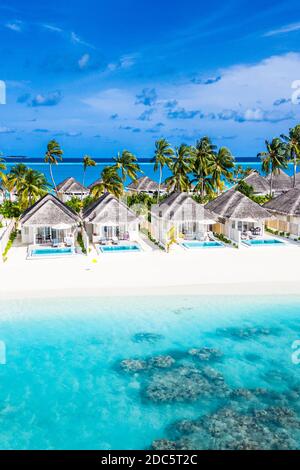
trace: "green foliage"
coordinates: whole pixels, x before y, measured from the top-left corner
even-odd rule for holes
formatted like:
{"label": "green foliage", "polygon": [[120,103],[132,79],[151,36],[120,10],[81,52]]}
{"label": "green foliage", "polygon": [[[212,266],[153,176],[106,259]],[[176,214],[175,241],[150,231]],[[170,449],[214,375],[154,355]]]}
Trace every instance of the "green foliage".
{"label": "green foliage", "polygon": [[251,198],[252,200],[260,205],[262,205],[271,200],[273,198],[269,195],[253,195]]}
{"label": "green foliage", "polygon": [[236,188],[236,190],[240,192],[246,196],[250,198],[254,197],[253,196],[254,190],[252,186],[247,184],[244,180],[240,180],[237,185]]}
{"label": "green foliage", "polygon": [[80,198],[73,196],[70,200],[66,202],[66,205],[70,208],[77,213],[81,213],[80,212],[82,208],[82,204],[83,204]]}
{"label": "green foliage", "polygon": [[5,249],[2,255],[4,263],[5,262],[7,261],[7,255],[13,244],[13,243],[17,236],[17,232],[15,229],[10,235],[9,240]]}
{"label": "green foliage", "polygon": [[83,254],[86,254],[87,253],[84,245],[82,236],[81,232],[78,232],[77,241],[81,249]]}
{"label": "green foliage", "polygon": [[21,211],[18,203],[10,201],[6,200],[8,201],[4,201],[3,203],[0,207],[0,212],[3,216],[4,218],[8,219],[17,218],[21,215]]}
{"label": "green foliage", "polygon": [[221,241],[226,244],[232,245],[232,241],[226,237],[222,234],[220,234],[214,233],[214,236]]}

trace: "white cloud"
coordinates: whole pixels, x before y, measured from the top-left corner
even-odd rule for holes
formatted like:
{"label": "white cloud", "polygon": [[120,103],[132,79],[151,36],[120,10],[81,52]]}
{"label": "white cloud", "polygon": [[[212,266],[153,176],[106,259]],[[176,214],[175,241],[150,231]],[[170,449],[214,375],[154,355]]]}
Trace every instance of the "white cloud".
{"label": "white cloud", "polygon": [[95,49],[94,48],[94,46],[86,42],[79,37],[75,32],[71,32],[70,35],[71,41],[76,44],[83,45],[87,47]]}
{"label": "white cloud", "polygon": [[47,24],[42,24],[42,27],[50,31],[59,33],[63,33],[63,29],[59,28],[59,27]]}
{"label": "white cloud", "polygon": [[293,32],[298,31],[300,30],[300,22],[296,22],[298,23],[293,23],[286,25],[274,30],[269,31],[263,35],[266,37]]}
{"label": "white cloud", "polygon": [[89,54],[85,54],[79,59],[78,64],[80,69],[85,69],[88,64],[90,60],[90,56]]}
{"label": "white cloud", "polygon": [[0,126],[0,134],[10,134],[15,132],[15,130],[7,127],[5,126]]}
{"label": "white cloud", "polygon": [[20,21],[17,21],[13,22],[9,22],[5,24],[5,27],[11,30],[11,31],[18,32],[22,32],[22,22]]}

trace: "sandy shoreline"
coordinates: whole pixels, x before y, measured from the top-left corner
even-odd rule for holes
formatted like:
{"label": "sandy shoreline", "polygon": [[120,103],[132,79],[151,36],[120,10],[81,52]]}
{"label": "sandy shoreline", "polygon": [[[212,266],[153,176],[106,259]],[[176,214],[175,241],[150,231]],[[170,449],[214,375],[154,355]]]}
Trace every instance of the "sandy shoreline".
{"label": "sandy shoreline", "polygon": [[300,295],[300,244],[282,247],[244,248],[239,250],[227,248],[203,250],[179,251],[168,254],[163,252],[115,254],[97,256],[93,254],[89,257],[80,256],[68,259],[48,259],[27,261],[25,247],[16,247],[11,250],[8,262],[0,265],[0,300],[11,298],[35,298],[101,296],[203,295]]}

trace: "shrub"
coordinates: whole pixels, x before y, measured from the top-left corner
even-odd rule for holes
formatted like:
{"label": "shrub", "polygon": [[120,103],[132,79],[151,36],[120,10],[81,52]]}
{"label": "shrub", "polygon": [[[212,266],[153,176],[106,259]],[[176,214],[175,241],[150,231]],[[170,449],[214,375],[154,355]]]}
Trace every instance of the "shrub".
{"label": "shrub", "polygon": [[4,263],[5,262],[7,261],[7,256],[8,252],[12,246],[15,239],[16,239],[17,235],[17,231],[15,229],[10,235],[9,240],[4,251],[2,255]]}

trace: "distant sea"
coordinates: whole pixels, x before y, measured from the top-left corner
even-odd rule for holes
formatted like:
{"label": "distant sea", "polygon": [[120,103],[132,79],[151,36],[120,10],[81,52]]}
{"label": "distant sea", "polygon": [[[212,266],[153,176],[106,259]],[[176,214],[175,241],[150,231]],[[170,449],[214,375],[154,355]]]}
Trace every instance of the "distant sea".
{"label": "distant sea", "polygon": [[[83,175],[82,160],[81,158],[66,158],[53,169],[54,177],[57,184],[59,183],[68,177],[73,177],[82,182]],[[50,181],[49,166],[43,162],[43,158],[21,157],[6,157],[6,162],[8,169],[18,163],[23,163],[45,174]],[[113,163],[112,158],[94,158],[97,164],[97,167],[88,168],[86,173],[85,184],[88,185],[98,179],[102,170],[104,167]],[[144,175],[146,175],[156,181],[159,179],[159,172],[154,172],[153,164],[150,158],[140,158],[139,163]],[[236,158],[236,164],[246,168],[250,167],[260,172],[261,172],[261,163],[255,156],[250,158]],[[170,172],[166,167],[163,172],[163,179],[167,178],[170,174]],[[293,169],[291,164],[287,170],[288,175],[292,175]]]}

